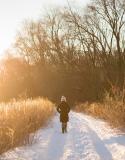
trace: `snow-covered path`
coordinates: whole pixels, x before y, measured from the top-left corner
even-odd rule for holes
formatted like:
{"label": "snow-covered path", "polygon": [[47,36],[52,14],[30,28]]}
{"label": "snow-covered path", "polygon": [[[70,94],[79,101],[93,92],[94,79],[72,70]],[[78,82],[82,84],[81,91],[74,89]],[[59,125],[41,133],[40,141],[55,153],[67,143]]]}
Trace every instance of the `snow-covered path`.
{"label": "snow-covered path", "polygon": [[16,148],[15,150],[7,152],[1,158],[0,156],[0,160],[125,160],[125,135],[119,134],[114,130],[109,127],[106,123],[102,121],[79,113],[71,112],[70,115],[70,121],[68,125],[68,133],[64,134],[61,133],[60,123],[59,122],[58,115],[55,116],[52,122],[47,128],[39,130],[35,135],[35,141],[36,142],[31,145],[23,147]]}

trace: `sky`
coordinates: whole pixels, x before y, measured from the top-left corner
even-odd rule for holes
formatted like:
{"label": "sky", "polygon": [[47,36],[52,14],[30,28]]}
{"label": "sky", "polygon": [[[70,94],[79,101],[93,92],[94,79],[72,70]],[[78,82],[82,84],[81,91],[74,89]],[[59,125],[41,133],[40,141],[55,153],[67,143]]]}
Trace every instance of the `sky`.
{"label": "sky", "polygon": [[[20,28],[21,24],[24,20],[29,18],[32,19],[37,19],[45,10],[45,8],[51,8],[54,6],[62,6],[67,4],[67,0],[0,0],[0,57],[4,55],[5,51],[11,46],[14,41],[14,39],[18,29]],[[81,5],[85,6],[90,0],[73,0],[71,1],[73,1],[81,6]],[[70,0],[68,1],[70,2],[71,0]]]}

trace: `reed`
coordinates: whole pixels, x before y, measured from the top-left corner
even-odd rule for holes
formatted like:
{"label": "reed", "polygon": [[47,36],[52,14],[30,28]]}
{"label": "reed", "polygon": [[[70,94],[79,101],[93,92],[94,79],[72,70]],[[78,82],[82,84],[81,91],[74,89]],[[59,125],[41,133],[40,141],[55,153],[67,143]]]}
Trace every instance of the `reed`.
{"label": "reed", "polygon": [[8,103],[1,103],[0,106],[0,154],[8,150],[17,146],[29,143],[31,143],[32,139],[30,139],[30,133],[32,133],[44,126],[45,126],[52,116],[54,112],[54,110],[53,103],[48,100],[49,99],[38,98],[36,99],[31,99],[15,101],[15,100]]}

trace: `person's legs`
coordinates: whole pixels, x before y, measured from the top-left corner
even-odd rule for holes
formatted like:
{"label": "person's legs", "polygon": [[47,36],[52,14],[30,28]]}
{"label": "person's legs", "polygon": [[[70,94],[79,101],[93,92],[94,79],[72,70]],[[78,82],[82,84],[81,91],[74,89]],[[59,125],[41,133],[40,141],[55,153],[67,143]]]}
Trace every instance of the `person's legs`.
{"label": "person's legs", "polygon": [[67,123],[65,123],[65,132],[67,132]]}
{"label": "person's legs", "polygon": [[62,123],[62,133],[67,132],[67,123]]}
{"label": "person's legs", "polygon": [[62,130],[63,134],[65,132],[67,132],[67,123],[65,122],[66,123],[62,123]]}
{"label": "person's legs", "polygon": [[65,123],[62,123],[62,133],[64,133],[65,129]]}

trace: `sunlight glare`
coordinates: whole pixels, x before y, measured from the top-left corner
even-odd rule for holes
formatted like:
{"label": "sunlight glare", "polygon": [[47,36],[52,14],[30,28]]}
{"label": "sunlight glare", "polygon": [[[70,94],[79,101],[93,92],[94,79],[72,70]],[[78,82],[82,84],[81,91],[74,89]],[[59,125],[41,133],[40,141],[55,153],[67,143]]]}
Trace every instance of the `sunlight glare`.
{"label": "sunlight glare", "polygon": [[[4,51],[8,49],[11,45],[11,44],[14,40],[15,35],[23,20],[29,18],[38,18],[43,8],[44,10],[47,5],[47,7],[52,6],[63,5],[67,4],[67,0],[29,0],[10,0],[12,1],[5,0],[1,0],[0,3],[0,58],[4,53]],[[77,0],[81,3],[85,4],[90,0],[84,0],[84,2],[81,0]],[[69,2],[73,2],[72,1],[76,2],[76,0],[69,0]]]}

